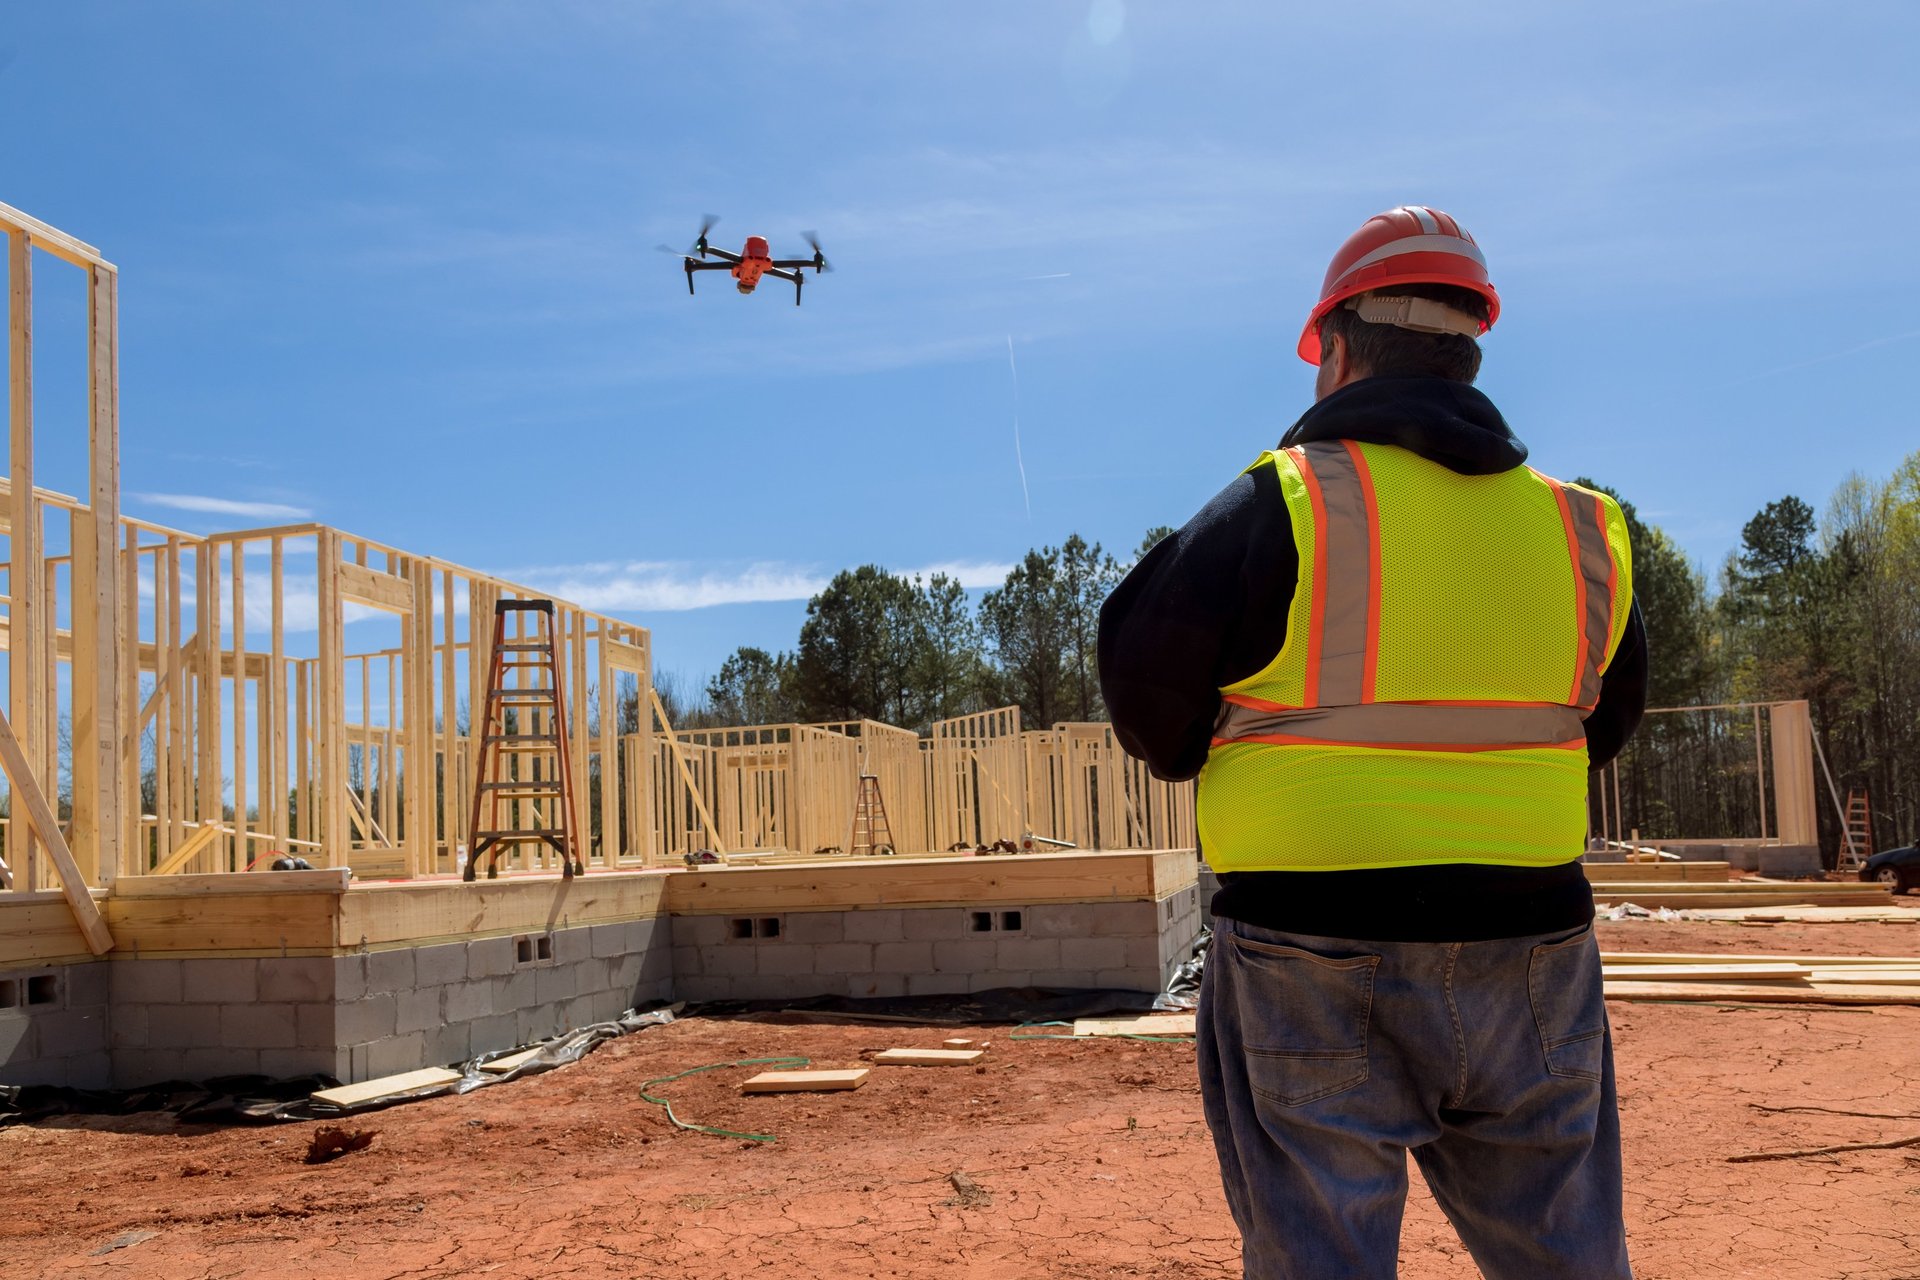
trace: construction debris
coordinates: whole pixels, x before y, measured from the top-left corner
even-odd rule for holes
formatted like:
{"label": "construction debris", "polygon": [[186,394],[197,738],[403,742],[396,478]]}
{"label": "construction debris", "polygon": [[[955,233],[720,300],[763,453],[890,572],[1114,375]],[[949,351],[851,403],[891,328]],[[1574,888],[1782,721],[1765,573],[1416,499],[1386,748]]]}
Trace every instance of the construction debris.
{"label": "construction debris", "polygon": [[870,1073],[868,1067],[842,1070],[803,1070],[763,1072],[744,1081],[741,1086],[742,1093],[813,1092],[846,1091],[856,1089],[862,1085]]}
{"label": "construction debris", "polygon": [[352,1130],[335,1126],[319,1126],[312,1135],[304,1159],[306,1164],[319,1164],[328,1162],[345,1154],[365,1149],[371,1145],[376,1135],[374,1130]]}
{"label": "construction debris", "polygon": [[921,1066],[956,1066],[977,1063],[984,1055],[984,1051],[976,1049],[926,1049],[896,1048],[877,1052],[873,1058],[874,1063],[882,1065]]}

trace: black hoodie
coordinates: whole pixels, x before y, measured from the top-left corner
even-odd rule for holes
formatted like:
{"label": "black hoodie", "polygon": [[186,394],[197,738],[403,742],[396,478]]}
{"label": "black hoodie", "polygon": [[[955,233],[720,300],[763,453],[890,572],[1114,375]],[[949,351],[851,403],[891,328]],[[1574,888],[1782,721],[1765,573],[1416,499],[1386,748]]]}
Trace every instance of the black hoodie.
{"label": "black hoodie", "polygon": [[[1223,687],[1252,675],[1269,664],[1283,645],[1299,567],[1289,514],[1272,467],[1238,476],[1181,529],[1158,543],[1115,590],[1102,609],[1097,653],[1103,694],[1120,742],[1162,778],[1189,779],[1204,765]],[[1592,918],[1591,892],[1577,862],[1538,870],[1470,864],[1339,872],[1262,872],[1225,875],[1211,910],[1260,927],[1339,938],[1390,941],[1456,941],[1525,936],[1578,927]],[[1401,446],[1463,474],[1495,474],[1523,464],[1528,452],[1487,397],[1469,384],[1436,378],[1396,377],[1357,381],[1317,402],[1285,435],[1282,446],[1335,439]],[[1645,699],[1647,650],[1637,601],[1622,642],[1603,679],[1600,702],[1585,723],[1590,761],[1595,769],[1613,759],[1639,722]]]}

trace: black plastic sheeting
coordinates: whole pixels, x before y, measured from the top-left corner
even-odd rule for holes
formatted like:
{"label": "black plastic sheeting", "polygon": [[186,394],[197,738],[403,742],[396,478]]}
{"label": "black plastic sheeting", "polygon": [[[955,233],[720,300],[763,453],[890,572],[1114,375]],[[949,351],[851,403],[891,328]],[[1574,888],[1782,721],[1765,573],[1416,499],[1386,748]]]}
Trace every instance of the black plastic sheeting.
{"label": "black plastic sheeting", "polygon": [[542,1073],[579,1060],[607,1041],[687,1016],[740,1017],[779,1023],[858,1022],[944,1026],[1038,1023],[1195,1007],[1209,931],[1201,932],[1193,956],[1178,968],[1165,991],[1157,995],[1135,991],[1002,988],[964,995],[858,998],[824,996],[796,1001],[731,1001],[626,1012],[618,1020],[587,1026],[539,1044],[539,1052],[505,1073],[483,1072],[481,1065],[524,1051],[521,1047],[485,1053],[461,1065],[462,1078],[447,1085],[345,1110],[311,1102],[311,1093],[340,1084],[328,1075],[278,1080],[256,1075],[221,1077],[201,1083],[169,1082],[126,1091],[83,1090],[58,1086],[0,1086],[0,1127],[71,1114],[116,1115],[164,1111],[184,1123],[235,1124],[305,1121],[363,1113],[428,1097],[458,1094]]}

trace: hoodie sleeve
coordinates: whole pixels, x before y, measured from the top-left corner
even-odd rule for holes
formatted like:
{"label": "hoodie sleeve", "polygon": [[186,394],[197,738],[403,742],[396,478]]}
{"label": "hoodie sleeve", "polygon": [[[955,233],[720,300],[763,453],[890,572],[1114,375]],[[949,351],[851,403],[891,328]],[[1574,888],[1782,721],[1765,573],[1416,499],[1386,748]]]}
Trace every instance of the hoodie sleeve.
{"label": "hoodie sleeve", "polygon": [[1101,611],[1097,650],[1102,692],[1118,738],[1127,752],[1145,760],[1156,777],[1178,781],[1195,776],[1205,762],[1220,701],[1218,689],[1262,670],[1281,649],[1298,572],[1298,559],[1286,506],[1270,467],[1240,475],[1179,530],[1162,540],[1137,564],[1106,601]]}
{"label": "hoodie sleeve", "polygon": [[1636,597],[1631,606],[1622,640],[1602,677],[1600,698],[1585,722],[1590,769],[1598,770],[1615,759],[1643,718],[1647,694],[1649,659],[1643,616]]}

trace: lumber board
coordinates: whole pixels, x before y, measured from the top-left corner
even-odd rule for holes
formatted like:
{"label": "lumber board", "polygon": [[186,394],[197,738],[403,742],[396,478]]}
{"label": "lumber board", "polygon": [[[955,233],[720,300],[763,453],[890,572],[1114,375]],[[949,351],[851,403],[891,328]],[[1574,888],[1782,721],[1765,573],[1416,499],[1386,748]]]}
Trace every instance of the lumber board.
{"label": "lumber board", "polygon": [[1806,966],[1791,963],[1731,964],[1608,965],[1602,964],[1603,979],[1623,978],[1648,981],[1766,981],[1773,980],[1806,981],[1814,972]]}
{"label": "lumber board", "polygon": [[338,901],[341,946],[374,946],[488,934],[532,931],[654,917],[660,913],[665,883],[672,873],[661,869],[592,873],[566,880],[557,873],[509,876],[493,881],[423,880],[385,884],[357,884]]}
{"label": "lumber board", "polygon": [[0,893],[0,968],[66,959],[93,959],[93,954],[63,893],[58,890]]}
{"label": "lumber board", "polygon": [[351,562],[342,562],[334,566],[339,574],[340,595],[357,603],[400,614],[410,614],[415,606],[413,586],[404,579],[375,571]]}
{"label": "lumber board", "polygon": [[445,1087],[462,1079],[461,1072],[435,1067],[378,1078],[359,1083],[315,1091],[310,1096],[311,1101],[345,1109],[389,1099],[409,1096]]}
{"label": "lumber board", "polygon": [[1788,962],[1811,966],[1869,965],[1874,966],[1920,967],[1920,957],[1861,955],[1838,956],[1830,955],[1698,953],[1663,953],[1603,952],[1600,956],[1604,965],[1715,963],[1765,963]]}
{"label": "lumber board", "polygon": [[1607,891],[1595,891],[1595,905],[1602,907],[1631,904],[1650,909],[1734,911],[1749,910],[1776,910],[1794,908],[1881,906],[1889,902],[1884,894],[1846,890],[1840,893],[1804,894],[1798,895],[1730,888],[1713,892],[1673,892],[1659,886],[1644,892],[1633,890],[1622,892],[1615,886]]}
{"label": "lumber board", "polygon": [[543,1046],[535,1046],[478,1065],[478,1070],[485,1073],[498,1075],[509,1073],[535,1058],[542,1052]]}
{"label": "lumber board", "polygon": [[229,872],[123,877],[114,887],[115,898],[203,898],[236,895],[254,896],[288,894],[320,894],[337,896],[348,892],[349,876],[346,868],[321,868],[304,871],[281,871]]}
{"label": "lumber board", "polygon": [[985,1055],[983,1050],[893,1048],[874,1054],[873,1062],[880,1065],[925,1066],[958,1066],[976,1063]]}
{"label": "lumber board", "polygon": [[0,762],[11,785],[12,804],[25,810],[26,816],[58,872],[62,890],[80,932],[93,954],[102,955],[116,946],[110,921],[106,920],[95,903],[53,815],[4,713],[0,713]]}
{"label": "lumber board", "polygon": [[262,952],[332,950],[337,946],[337,918],[342,896],[331,892],[289,893],[268,891],[154,896],[115,893],[102,904],[105,917],[129,948],[142,955],[157,952]]}
{"label": "lumber board", "polygon": [[1775,1003],[1884,1004],[1920,1004],[1920,984],[1909,986],[1896,985],[1809,983],[1804,985],[1781,983],[1706,983],[1622,981],[1608,980],[1603,987],[1608,999],[1697,1000],[1727,1000]]}
{"label": "lumber board", "polygon": [[[1035,854],[998,858],[887,858],[882,872],[871,865],[817,862],[805,865],[702,867],[668,872],[667,905],[674,914],[721,914],[758,911],[916,906],[1105,901],[1153,901],[1164,895],[1155,863],[1169,855],[1139,852]],[[1184,866],[1187,885],[1197,878],[1191,853],[1171,855]]]}
{"label": "lumber board", "polygon": [[740,1089],[744,1093],[811,1092],[845,1091],[859,1088],[871,1072],[868,1068],[838,1070],[800,1070],[763,1072],[743,1082]]}
{"label": "lumber board", "polygon": [[1700,918],[1735,921],[1751,921],[1765,923],[1815,923],[1882,922],[1901,923],[1920,922],[1920,911],[1899,908],[1890,904],[1883,906],[1785,904],[1780,906],[1764,905],[1750,905],[1742,907],[1702,907],[1697,913]]}
{"label": "lumber board", "polygon": [[1076,1037],[1091,1036],[1168,1035],[1189,1036],[1196,1034],[1196,1015],[1192,1013],[1167,1013],[1120,1019],[1079,1019],[1074,1024],[1073,1033]]}
{"label": "lumber board", "polygon": [[1727,862],[1599,863],[1583,863],[1583,870],[1590,883],[1598,885],[1619,882],[1648,883],[1728,883],[1731,869]]}

